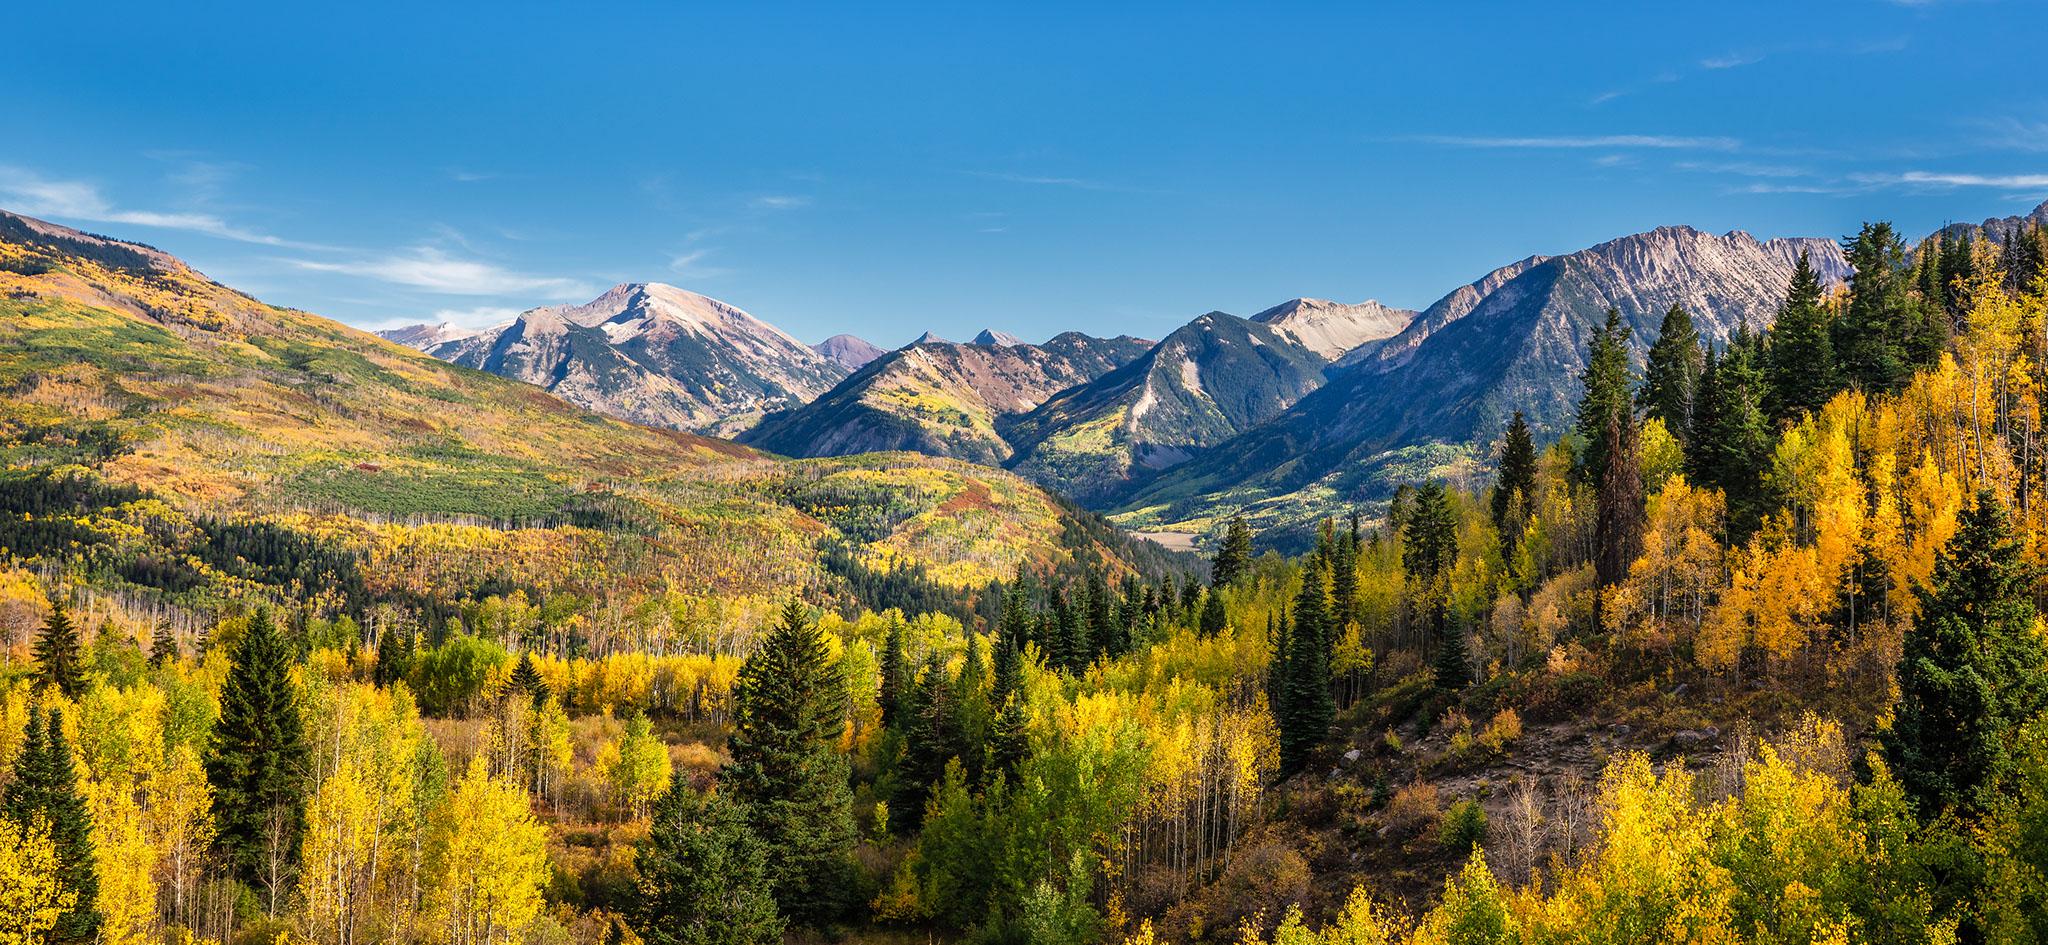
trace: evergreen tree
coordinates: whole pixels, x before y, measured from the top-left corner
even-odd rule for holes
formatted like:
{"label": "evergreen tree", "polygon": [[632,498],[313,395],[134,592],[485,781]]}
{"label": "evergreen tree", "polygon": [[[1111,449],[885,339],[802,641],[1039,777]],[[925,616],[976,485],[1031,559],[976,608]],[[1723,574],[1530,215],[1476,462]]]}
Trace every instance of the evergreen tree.
{"label": "evergreen tree", "polygon": [[764,849],[749,825],[747,812],[721,794],[701,793],[690,788],[682,771],[673,773],[668,789],[655,803],[648,835],[636,844],[637,899],[632,914],[633,926],[645,945],[769,945],[780,942],[784,923],[776,910]]}
{"label": "evergreen tree", "polygon": [[1843,385],[1835,358],[1831,314],[1823,303],[1822,288],[1806,253],[1802,253],[1768,339],[1766,365],[1767,392],[1764,404],[1770,417],[1781,422],[1795,419],[1803,413],[1818,411]]}
{"label": "evergreen tree", "polygon": [[204,767],[212,789],[216,842],[236,877],[252,886],[269,890],[273,906],[288,890],[289,864],[295,863],[304,825],[308,749],[290,678],[290,645],[277,631],[267,610],[259,610],[233,651]]}
{"label": "evergreen tree", "polygon": [[1121,626],[1114,616],[1115,599],[1100,571],[1091,571],[1087,582],[1088,596],[1087,618],[1090,660],[1097,655],[1120,656],[1127,648],[1127,641],[1122,638]]}
{"label": "evergreen tree", "polygon": [[1430,482],[1415,490],[1414,508],[1402,532],[1402,559],[1405,570],[1420,583],[1427,585],[1449,569],[1455,561],[1457,550],[1456,538],[1457,514],[1448,490],[1441,482]]}
{"label": "evergreen tree", "polygon": [[1463,629],[1450,624],[1448,620],[1439,618],[1443,626],[1433,667],[1434,683],[1438,688],[1455,692],[1470,684],[1472,680],[1469,653]]}
{"label": "evergreen tree", "polygon": [[51,595],[49,602],[51,610],[33,646],[32,654],[36,662],[35,685],[37,689],[53,685],[68,698],[76,700],[83,694],[86,684],[81,644],[78,633],[63,602]]}
{"label": "evergreen tree", "polygon": [[1773,440],[1763,408],[1764,380],[1758,365],[1756,337],[1740,330],[1725,355],[1709,359],[1695,413],[1694,447],[1686,454],[1687,475],[1697,484],[1722,490],[1726,496],[1731,528],[1739,538],[1754,530],[1765,510],[1762,473],[1771,465]]}
{"label": "evergreen tree", "polygon": [[1231,585],[1248,574],[1253,555],[1253,538],[1250,528],[1240,514],[1231,518],[1212,564],[1211,587],[1221,587]]}
{"label": "evergreen tree", "polygon": [[1282,771],[1291,772],[1302,770],[1315,748],[1328,736],[1336,711],[1331,685],[1330,646],[1327,606],[1327,583],[1321,567],[1308,567],[1294,605],[1293,626],[1287,641],[1289,647],[1279,722]]}
{"label": "evergreen tree", "polygon": [[1587,366],[1581,376],[1584,392],[1577,409],[1575,431],[1583,449],[1576,471],[1581,481],[1597,484],[1604,474],[1607,460],[1603,435],[1612,416],[1632,416],[1630,367],[1627,344],[1631,331],[1621,320],[1618,310],[1609,308],[1604,326],[1597,328],[1589,341]]}
{"label": "evergreen tree", "polygon": [[1620,583],[1627,575],[1630,566],[1641,552],[1644,511],[1644,500],[1637,429],[1634,423],[1615,415],[1604,433],[1609,461],[1596,495],[1594,546],[1596,585],[1605,587]]}
{"label": "evergreen tree", "polygon": [[1921,612],[1905,636],[1897,677],[1900,696],[1893,727],[1881,736],[1894,772],[1925,817],[1931,818],[1953,805],[1977,813],[1988,805],[1990,788],[2008,764],[2010,742],[2017,728],[2040,713],[2048,695],[2048,653],[2036,631],[2037,616],[2031,591],[2034,575],[2002,503],[1986,489],[1963,514],[1956,533],[1936,560],[1929,587],[1915,588]]}
{"label": "evergreen tree", "polygon": [[1943,242],[1941,257],[1941,283],[1943,307],[1949,321],[1951,335],[1964,331],[1964,319],[1969,306],[1967,295],[1969,285],[1975,278],[1975,242],[1967,232],[1959,238]]}
{"label": "evergreen tree", "polygon": [[1340,636],[1345,625],[1356,617],[1358,596],[1358,546],[1355,529],[1338,538],[1334,546],[1331,562],[1331,624],[1333,637]]}
{"label": "evergreen tree", "polygon": [[1220,632],[1227,626],[1227,615],[1219,592],[1212,590],[1207,594],[1197,629],[1203,637],[1211,637]]}
{"label": "evergreen tree", "polygon": [[1269,652],[1269,663],[1266,684],[1266,691],[1270,710],[1277,724],[1286,714],[1288,705],[1287,687],[1290,676],[1289,660],[1292,654],[1292,650],[1289,630],[1291,621],[1282,618],[1269,611],[1267,625],[1267,637]]}
{"label": "evergreen tree", "polygon": [[1683,442],[1689,427],[1705,356],[1699,333],[1689,313],[1679,305],[1673,305],[1662,321],[1657,339],[1648,352],[1643,384],[1638,394],[1638,401],[1646,415],[1663,421],[1667,429]]}
{"label": "evergreen tree", "polygon": [[1900,388],[1910,373],[1908,341],[1916,332],[1917,313],[1913,311],[1902,272],[1904,245],[1888,223],[1865,223],[1858,235],[1844,241],[1844,250],[1853,269],[1848,306],[1834,325],[1834,350],[1846,381],[1867,392],[1892,392]]}
{"label": "evergreen tree", "polygon": [[895,794],[891,799],[892,820],[913,831],[921,824],[929,791],[944,775],[946,763],[961,755],[954,685],[939,657],[935,653],[928,660],[905,705],[904,732],[904,752]]}
{"label": "evergreen tree", "polygon": [[371,673],[371,681],[383,689],[389,689],[393,684],[403,680],[412,669],[412,627],[400,627],[396,625],[388,625],[377,633],[377,672]]}
{"label": "evergreen tree", "polygon": [[1509,531],[1508,517],[1516,496],[1520,496],[1525,507],[1534,490],[1537,468],[1537,458],[1532,435],[1524,414],[1516,410],[1504,436],[1496,482],[1492,496],[1491,509],[1493,521],[1505,536]]}
{"label": "evergreen tree", "polygon": [[46,825],[58,854],[58,883],[76,896],[73,905],[59,919],[48,935],[52,945],[82,945],[95,941],[100,928],[99,889],[90,815],[79,789],[71,750],[63,732],[61,709],[52,708],[46,715],[33,699],[20,753],[15,761],[14,774],[0,798],[0,814],[25,827],[40,821]]}
{"label": "evergreen tree", "polygon": [[[887,630],[880,662],[880,690],[878,699],[882,722],[885,726],[901,724],[902,709],[910,681],[910,669],[904,647],[904,622],[898,617],[892,617]],[[1021,594],[1013,588],[1007,598],[1012,602],[1020,601]]]}
{"label": "evergreen tree", "polygon": [[178,645],[172,630],[170,621],[166,618],[158,621],[153,634],[148,664],[153,668],[160,668],[168,662],[176,662],[180,657]]}
{"label": "evergreen tree", "polygon": [[833,918],[845,908],[852,868],[850,853],[855,839],[848,768],[836,745],[844,730],[848,699],[842,674],[829,658],[823,634],[793,598],[741,669],[733,689],[733,727],[727,743],[731,759],[721,781],[745,807],[767,853],[769,873],[780,912],[794,921],[809,923]]}
{"label": "evergreen tree", "polygon": [[523,651],[510,679],[510,688],[512,692],[525,694],[536,708],[545,703],[550,695],[549,689],[532,662],[530,651]]}

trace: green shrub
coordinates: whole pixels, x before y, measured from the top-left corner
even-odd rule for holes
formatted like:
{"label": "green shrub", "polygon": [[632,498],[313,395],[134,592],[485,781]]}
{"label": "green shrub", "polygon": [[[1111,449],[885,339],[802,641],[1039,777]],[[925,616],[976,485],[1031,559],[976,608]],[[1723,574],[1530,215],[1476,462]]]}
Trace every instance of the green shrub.
{"label": "green shrub", "polygon": [[1487,816],[1483,808],[1476,800],[1466,799],[1454,803],[1443,815],[1439,829],[1439,840],[1445,847],[1460,851],[1467,851],[1484,841],[1487,828]]}

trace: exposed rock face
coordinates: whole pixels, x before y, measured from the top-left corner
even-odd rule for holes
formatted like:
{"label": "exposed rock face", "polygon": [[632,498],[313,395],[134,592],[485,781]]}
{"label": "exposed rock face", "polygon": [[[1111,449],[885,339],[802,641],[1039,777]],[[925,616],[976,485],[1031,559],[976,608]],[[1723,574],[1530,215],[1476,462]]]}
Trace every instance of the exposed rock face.
{"label": "exposed rock face", "polygon": [[1303,346],[1330,360],[1339,359],[1363,345],[1395,336],[1419,314],[1411,310],[1390,308],[1373,299],[1353,305],[1318,299],[1297,298],[1254,315],[1251,320],[1269,325]]}
{"label": "exposed rock face", "polygon": [[1021,339],[1008,333],[985,328],[972,339],[971,344],[991,346],[1014,346],[1026,344]]}
{"label": "exposed rock face", "polygon": [[1017,453],[1011,467],[1041,482],[1052,483],[1084,502],[1098,502],[1119,491],[1134,477],[1181,463],[1198,453],[1276,415],[1322,384],[1328,359],[1276,325],[1212,311],[1177,330],[1138,359],[1090,383],[1056,395],[1029,414],[1001,426]]}
{"label": "exposed rock face", "polygon": [[1758,240],[1741,231],[1718,236],[1683,227],[1664,227],[1557,257],[1529,257],[1447,295],[1413,320],[1402,332],[1347,360],[1332,381],[1269,421],[1159,477],[1125,502],[1127,511],[1179,501],[1190,517],[1309,490],[1326,502],[1349,503],[1379,497],[1394,485],[1392,472],[1418,476],[1416,469],[1389,469],[1403,448],[1482,445],[1495,439],[1513,411],[1524,410],[1540,434],[1554,434],[1566,425],[1579,390],[1587,340],[1613,306],[1631,329],[1630,349],[1639,366],[1666,311],[1674,304],[1685,306],[1707,338],[1722,342],[1739,325],[1764,326],[1774,317],[1799,254],[1807,252],[1824,282],[1845,280],[1849,270],[1837,243],[1823,239]]}
{"label": "exposed rock face", "polygon": [[379,336],[396,343],[424,351],[429,351],[439,345],[472,337],[481,333],[477,330],[442,322],[437,324],[419,324],[374,332]]}
{"label": "exposed rock face", "polygon": [[848,374],[841,364],[738,308],[699,294],[659,283],[630,283],[618,285],[587,305],[534,308],[503,327],[431,346],[428,353],[449,361],[535,384],[587,409],[643,423],[729,436],[753,424],[762,414],[809,402]]}
{"label": "exposed rock face", "polygon": [[812,346],[813,350],[838,364],[849,373],[859,369],[887,352],[883,349],[851,334],[838,334]]}
{"label": "exposed rock face", "polygon": [[1031,410],[1053,394],[1102,375],[1142,354],[1151,343],[1126,336],[1104,340],[1068,331],[1041,345],[919,341],[875,360],[812,403],[770,416],[741,439],[785,456],[829,456],[881,450],[908,450],[992,464],[1005,462],[1013,451],[996,429],[998,418]]}

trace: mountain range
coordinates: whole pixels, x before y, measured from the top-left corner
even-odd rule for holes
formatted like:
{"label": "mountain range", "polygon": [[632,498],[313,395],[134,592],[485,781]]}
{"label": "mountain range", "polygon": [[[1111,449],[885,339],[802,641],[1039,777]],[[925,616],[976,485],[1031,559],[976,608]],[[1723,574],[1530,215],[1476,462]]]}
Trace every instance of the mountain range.
{"label": "mountain range", "polygon": [[[724,435],[772,453],[807,458],[902,450],[1008,468],[1139,530],[1204,533],[1239,511],[1272,528],[1379,501],[1401,482],[1474,476],[1512,411],[1523,411],[1541,436],[1557,436],[1569,418],[1589,337],[1613,307],[1630,329],[1629,350],[1639,365],[1667,309],[1683,305],[1710,341],[1723,341],[1739,326],[1764,327],[1773,317],[1795,262],[1804,253],[1827,284],[1845,281],[1849,268],[1836,241],[1816,238],[1769,239],[1670,225],[1560,255],[1535,255],[1498,267],[1416,313],[1370,301],[1351,304],[1299,297],[1246,318],[1206,312],[1157,342],[1067,332],[1038,345],[989,328],[964,345],[928,333],[890,352],[846,334],[809,348],[729,305],[667,286],[623,285],[587,306],[533,310],[512,325],[468,335],[446,326],[417,326],[384,334],[446,359],[534,382],[592,409],[638,421]],[[695,313],[687,331],[660,331],[662,300]],[[2046,204],[2030,216],[1986,225],[2048,217]]]}

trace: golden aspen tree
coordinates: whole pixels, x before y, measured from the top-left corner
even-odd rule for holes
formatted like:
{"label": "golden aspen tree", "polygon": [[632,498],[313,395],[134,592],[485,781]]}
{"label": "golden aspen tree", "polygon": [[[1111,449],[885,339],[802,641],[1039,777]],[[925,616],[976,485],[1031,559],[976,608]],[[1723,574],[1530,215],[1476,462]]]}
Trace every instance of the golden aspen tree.
{"label": "golden aspen tree", "polygon": [[492,776],[479,758],[473,761],[434,818],[429,865],[431,882],[430,916],[436,931],[435,939],[450,945],[503,945],[520,937],[539,914],[547,874],[546,829],[534,819],[527,794],[516,785]]}
{"label": "golden aspen tree", "polygon": [[42,945],[60,918],[72,908],[77,895],[64,886],[58,877],[59,861],[56,846],[40,824],[23,825],[0,816],[0,945]]}

